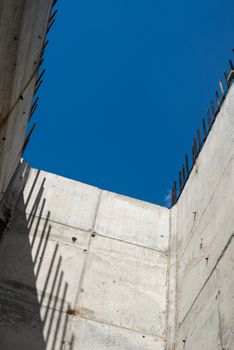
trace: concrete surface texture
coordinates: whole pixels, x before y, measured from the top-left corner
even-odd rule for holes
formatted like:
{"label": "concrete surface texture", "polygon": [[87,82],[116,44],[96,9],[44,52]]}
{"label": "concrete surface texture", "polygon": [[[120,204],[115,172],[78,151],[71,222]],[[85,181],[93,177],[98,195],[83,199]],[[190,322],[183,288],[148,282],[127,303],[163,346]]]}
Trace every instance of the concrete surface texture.
{"label": "concrete surface texture", "polygon": [[173,278],[177,278],[176,313],[176,349],[234,350],[234,256],[233,244],[234,224],[234,198],[233,194],[234,186],[234,86],[232,86],[221,110],[218,115],[210,134],[196,162],[193,170],[177,204],[176,224],[172,236],[177,238],[171,244],[170,250],[176,250],[177,262],[177,267],[171,277],[173,284]]}
{"label": "concrete surface texture", "polygon": [[41,171],[30,169],[25,189],[19,195],[11,227],[5,234],[0,244],[0,289],[1,293],[0,334],[0,346],[1,350],[26,349],[130,349],[163,349],[166,335],[167,285],[167,254],[169,234],[169,209],[104,191],[90,186]]}
{"label": "concrete surface texture", "polygon": [[234,86],[231,87],[227,96],[176,205],[169,209],[98,189],[88,185],[30,168],[20,157],[32,101],[40,55],[53,1],[47,0],[30,1],[26,0],[0,0],[0,45],[1,51],[0,70],[1,74],[0,85],[0,277],[0,350],[9,350],[176,350],[234,350],[234,344],[234,214]]}
{"label": "concrete surface texture", "polygon": [[0,73],[1,77],[0,82],[0,98],[1,102],[0,107],[0,200],[4,193],[15,170],[19,162],[20,158],[32,102],[34,90],[43,42],[46,32],[48,20],[53,0],[39,0],[35,1],[27,0],[0,0]]}
{"label": "concrete surface texture", "polygon": [[[234,87],[232,87],[191,173],[177,205],[169,209],[98,189],[94,187],[42,171],[31,169],[22,161],[1,203],[2,218],[10,223],[5,227],[0,245],[0,349],[5,350],[23,349],[54,350],[88,350],[92,349],[147,350],[234,350],[234,248],[233,244],[234,202],[232,191],[234,184]],[[10,207],[14,206],[14,215],[6,216]]]}

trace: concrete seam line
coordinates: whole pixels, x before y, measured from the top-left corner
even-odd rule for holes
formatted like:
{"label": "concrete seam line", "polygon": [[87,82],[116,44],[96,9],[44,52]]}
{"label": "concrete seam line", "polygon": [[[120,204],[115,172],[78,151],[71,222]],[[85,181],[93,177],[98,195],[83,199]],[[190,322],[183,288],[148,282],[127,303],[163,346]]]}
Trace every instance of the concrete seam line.
{"label": "concrete seam line", "polygon": [[142,333],[149,336],[160,338],[162,340],[164,340],[164,337],[160,335],[152,333],[150,333],[143,331],[130,328],[122,326],[117,325],[112,323],[102,321],[95,319],[93,319],[89,317],[82,315],[78,315],[80,316],[74,316],[72,317],[81,318],[90,321],[109,326],[130,331],[137,333],[142,334]]}
{"label": "concrete seam line", "polygon": [[202,213],[198,222],[197,221],[197,225],[199,224],[202,217],[206,211],[208,207],[209,206],[211,201],[215,195],[216,191],[216,190],[220,184],[229,166],[232,162],[234,159],[234,155],[232,154],[228,160],[224,169],[220,177],[215,186],[215,189],[205,207]]}
{"label": "concrete seam line", "polygon": [[181,322],[178,327],[179,329],[187,317],[195,303],[199,297],[205,287],[211,276],[215,270],[220,261],[225,253],[232,240],[234,236],[234,233],[232,233],[227,242],[225,246],[217,260],[212,270],[205,281],[201,289],[195,298],[189,309]]}
{"label": "concrete seam line", "polygon": [[[53,223],[57,224],[74,229],[75,230],[77,230],[88,233],[92,233],[93,231],[94,230],[90,229],[87,230],[80,227],[72,226],[74,225],[67,224],[57,221],[53,219],[48,220]],[[34,214],[30,214],[32,213],[28,211],[26,211],[26,215],[27,214],[31,215],[31,217],[36,218],[40,217],[37,213],[36,215]],[[25,213],[25,211],[24,210],[20,208],[16,208],[16,210],[22,213]],[[45,217],[41,217],[43,220],[47,220],[46,219]]]}
{"label": "concrete seam line", "polygon": [[[88,262],[88,258],[90,246],[91,244],[92,237],[90,234],[90,237],[87,252],[85,255],[84,261],[83,262],[81,274],[78,285],[77,290],[76,296],[75,297],[75,301],[73,305],[73,309],[76,308],[79,300],[80,294],[82,287],[85,274],[86,268]],[[68,341],[72,336],[73,328],[73,319],[77,316],[73,315],[71,317],[71,324],[68,331],[67,332],[67,337]]]}
{"label": "concrete seam line", "polygon": [[[222,349],[224,349],[223,339],[222,324],[221,314],[220,305],[220,299],[219,297],[217,302],[218,314],[218,321],[219,335]],[[218,278],[217,274],[216,272],[216,277]]]}
{"label": "concrete seam line", "polygon": [[[212,200],[216,193],[216,191],[222,180],[229,166],[232,162],[234,160],[234,156],[233,153],[227,162],[227,163],[218,181],[215,186],[215,189],[208,201],[203,211],[199,217],[197,222],[195,224],[193,221],[193,224],[189,232],[189,234],[191,237],[193,233],[193,229],[194,231],[200,223],[204,215]],[[190,239],[185,247],[185,250],[190,242]],[[179,257],[177,258],[181,258],[182,252]]]}
{"label": "concrete seam line", "polygon": [[80,293],[84,278],[87,264],[88,262],[88,258],[90,246],[91,244],[92,236],[90,235],[87,252],[86,252],[82,267],[82,270],[78,285],[77,291],[75,299],[75,305],[74,303],[73,307],[74,309],[77,305],[79,300]]}
{"label": "concrete seam line", "polygon": [[99,191],[98,199],[95,212],[94,218],[93,222],[92,231],[94,234],[94,230],[96,222],[98,215],[101,202],[102,198],[103,190],[99,189],[100,193]]}
{"label": "concrete seam line", "polygon": [[146,246],[136,243],[120,239],[114,237],[108,236],[102,234],[96,233],[98,232],[93,231],[94,234],[100,237],[106,238],[112,240],[119,242],[125,243],[126,244],[131,245],[142,248],[156,252],[163,255],[163,256],[168,257],[168,249],[164,251],[165,250],[159,250],[159,249]]}
{"label": "concrete seam line", "polygon": [[[167,257],[168,255],[168,250],[160,250],[156,248],[145,246],[135,243],[128,241],[123,240],[109,236],[106,236],[96,232],[95,230],[90,229],[86,230],[82,228],[74,226],[69,224],[65,224],[52,219],[49,219],[50,222],[53,223],[66,227],[72,228],[72,229],[81,231],[88,234],[92,234],[93,233],[98,236],[110,239],[121,242],[131,245],[137,246],[142,248],[154,251],[159,253]],[[16,212],[17,211],[21,213],[26,213],[20,208],[16,208]],[[38,214],[34,215],[35,214],[30,215],[35,218],[41,217]],[[46,218],[42,217],[43,220],[46,220]],[[30,212],[27,212],[27,214],[30,214]],[[68,244],[69,246],[69,243],[65,243],[63,244]],[[73,246],[72,243],[71,246]]]}

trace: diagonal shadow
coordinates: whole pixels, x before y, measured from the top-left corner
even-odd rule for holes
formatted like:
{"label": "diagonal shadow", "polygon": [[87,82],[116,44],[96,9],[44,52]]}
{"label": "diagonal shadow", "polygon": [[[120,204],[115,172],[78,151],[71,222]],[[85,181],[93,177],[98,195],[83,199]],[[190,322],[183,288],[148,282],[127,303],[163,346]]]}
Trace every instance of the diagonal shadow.
{"label": "diagonal shadow", "polygon": [[[45,213],[46,198],[44,196],[44,186],[46,179],[44,178],[38,187],[39,170],[27,197],[21,192],[18,199],[17,206],[10,229],[4,235],[0,243],[0,350],[63,350],[66,344],[69,316],[66,311],[69,307],[67,300],[67,295],[69,287],[62,268],[63,258],[59,253],[59,242],[51,238],[52,232],[52,227],[50,223],[50,212]],[[30,212],[28,205],[31,200],[31,207]],[[36,193],[35,188],[39,188]]]}

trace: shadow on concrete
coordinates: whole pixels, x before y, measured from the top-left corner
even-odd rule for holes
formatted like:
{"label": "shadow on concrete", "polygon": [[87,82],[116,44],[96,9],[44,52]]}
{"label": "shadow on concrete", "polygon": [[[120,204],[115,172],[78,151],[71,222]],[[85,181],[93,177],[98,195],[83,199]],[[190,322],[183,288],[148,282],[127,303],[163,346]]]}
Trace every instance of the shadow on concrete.
{"label": "shadow on concrete", "polygon": [[[17,207],[10,227],[4,234],[0,243],[0,350],[63,350],[65,343],[65,337],[68,331],[68,320],[69,316],[66,311],[69,306],[65,303],[68,290],[68,285],[65,279],[64,272],[61,267],[62,257],[58,252],[58,243],[50,239],[51,235],[50,212],[44,213],[46,200],[43,196],[45,179],[44,178],[36,195],[35,190],[39,175],[39,170],[26,200],[21,192],[18,198]],[[35,199],[30,211],[26,210],[32,197],[32,193]],[[74,347],[71,335],[71,343],[66,345],[71,349]],[[50,243],[50,249],[47,248]]]}

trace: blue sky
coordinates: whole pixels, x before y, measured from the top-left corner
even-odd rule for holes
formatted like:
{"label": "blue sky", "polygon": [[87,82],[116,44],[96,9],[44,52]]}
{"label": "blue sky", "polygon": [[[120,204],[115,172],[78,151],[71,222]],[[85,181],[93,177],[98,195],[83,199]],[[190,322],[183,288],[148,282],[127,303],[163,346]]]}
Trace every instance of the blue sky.
{"label": "blue sky", "polygon": [[25,155],[31,166],[51,172],[108,190],[165,206],[165,198],[182,164],[186,152],[191,153],[192,138],[204,115],[209,103],[218,87],[218,80],[223,78],[223,70],[228,67],[228,59],[233,57],[232,49],[234,46],[233,31],[234,2],[230,0],[219,1],[215,0],[209,1],[122,0],[59,0],[57,7],[59,11],[56,17],[56,22],[49,35],[49,43],[45,57],[46,72],[43,83],[39,91],[40,105],[33,118],[37,125]]}

